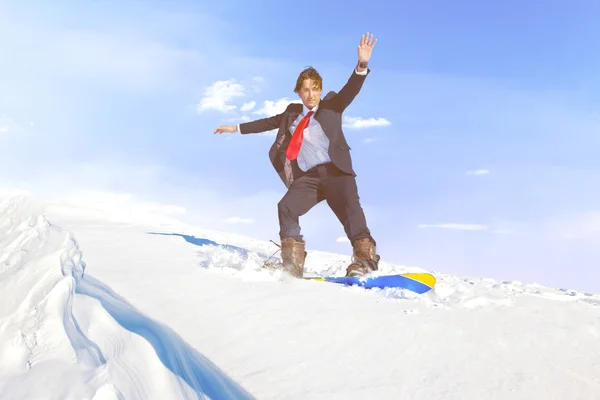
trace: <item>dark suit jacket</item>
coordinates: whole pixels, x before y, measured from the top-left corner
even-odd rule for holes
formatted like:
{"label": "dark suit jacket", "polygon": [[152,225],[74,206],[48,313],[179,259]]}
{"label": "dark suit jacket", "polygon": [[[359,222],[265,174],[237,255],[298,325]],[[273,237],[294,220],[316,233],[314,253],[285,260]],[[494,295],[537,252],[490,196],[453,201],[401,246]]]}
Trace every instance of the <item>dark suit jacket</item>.
{"label": "dark suit jacket", "polygon": [[[367,69],[367,75],[359,75],[353,70],[352,74],[347,82],[339,92],[331,91],[320,101],[318,109],[313,118],[319,122],[330,142],[329,153],[332,163],[344,172],[356,176],[352,166],[352,162],[350,154],[351,149],[347,142],[342,129],[342,114],[359,92],[371,69]],[[277,136],[269,152],[270,159],[275,169],[288,189],[301,172],[296,161],[290,163],[285,154],[286,150],[292,135],[288,129],[295,119],[301,114],[304,106],[300,103],[290,103],[284,112],[274,116],[240,124],[240,134],[258,133],[278,128]]]}

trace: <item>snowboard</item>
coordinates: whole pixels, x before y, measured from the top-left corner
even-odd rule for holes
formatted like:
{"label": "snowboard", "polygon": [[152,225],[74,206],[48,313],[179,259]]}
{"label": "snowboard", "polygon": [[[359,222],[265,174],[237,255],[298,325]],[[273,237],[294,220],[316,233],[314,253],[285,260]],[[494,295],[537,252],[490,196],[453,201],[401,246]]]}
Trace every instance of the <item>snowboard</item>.
{"label": "snowboard", "polygon": [[435,286],[436,278],[432,275],[428,273],[406,273],[404,274],[399,274],[361,277],[337,277],[333,276],[313,277],[303,277],[303,279],[308,280],[329,282],[341,284],[349,286],[358,286],[367,289],[379,288],[377,289],[393,288],[406,289],[418,294],[422,294],[428,292]]}
{"label": "snowboard", "polygon": [[[358,286],[367,289],[380,288],[378,289],[393,288],[406,289],[419,294],[425,293],[434,288],[437,279],[432,275],[428,273],[405,273],[403,274],[398,274],[358,277],[346,277],[326,276],[302,277],[302,279],[309,280],[329,282],[341,284],[349,286]],[[246,249],[239,247],[226,244],[221,244],[206,238],[198,238],[194,236],[174,233],[167,233],[149,232],[149,234],[176,236],[180,236],[187,242],[199,246],[216,246],[235,253],[239,254],[244,260],[248,258],[250,252]],[[269,269],[280,269],[280,262],[268,263],[275,255],[275,253],[270,256],[261,253],[257,253],[260,258],[265,259],[262,268]],[[277,242],[272,241],[278,248],[282,248]]]}

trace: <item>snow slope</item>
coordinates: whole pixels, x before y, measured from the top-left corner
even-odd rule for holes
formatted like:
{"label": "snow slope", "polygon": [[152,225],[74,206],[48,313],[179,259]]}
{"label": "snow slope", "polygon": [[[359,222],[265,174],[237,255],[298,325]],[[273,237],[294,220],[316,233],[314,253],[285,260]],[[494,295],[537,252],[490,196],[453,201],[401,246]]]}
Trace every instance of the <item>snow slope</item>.
{"label": "snow slope", "polygon": [[[0,399],[161,399],[198,398],[223,399],[397,399],[461,399],[472,398],[499,399],[600,399],[600,295],[432,272],[439,278],[435,290],[422,296],[401,291],[369,291],[320,282],[296,280],[261,269],[261,262],[276,250],[273,244],[235,235],[188,226],[165,215],[165,208],[118,199],[112,202],[35,199],[28,196],[8,196],[0,200]],[[306,275],[343,273],[348,256],[309,251]],[[420,271],[382,262],[381,273]]]}

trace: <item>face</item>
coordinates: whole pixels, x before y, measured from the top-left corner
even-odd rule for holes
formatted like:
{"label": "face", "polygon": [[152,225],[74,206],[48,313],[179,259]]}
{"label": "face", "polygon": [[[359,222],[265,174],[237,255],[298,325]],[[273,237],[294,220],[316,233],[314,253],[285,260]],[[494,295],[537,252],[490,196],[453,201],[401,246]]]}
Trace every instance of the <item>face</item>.
{"label": "face", "polygon": [[322,90],[317,88],[316,84],[313,80],[309,79],[304,79],[302,86],[299,91],[298,94],[304,104],[310,109],[314,107],[319,104]]}

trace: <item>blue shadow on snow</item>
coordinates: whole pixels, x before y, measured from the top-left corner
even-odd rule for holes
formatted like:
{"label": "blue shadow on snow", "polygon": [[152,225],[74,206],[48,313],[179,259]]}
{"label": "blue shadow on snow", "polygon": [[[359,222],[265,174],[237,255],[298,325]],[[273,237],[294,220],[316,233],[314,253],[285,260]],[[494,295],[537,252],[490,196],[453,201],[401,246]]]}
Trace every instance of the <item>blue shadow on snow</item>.
{"label": "blue shadow on snow", "polygon": [[145,316],[107,286],[89,275],[85,275],[76,286],[76,293],[88,296],[97,299],[111,316],[125,329],[142,337],[150,343],[164,366],[188,384],[191,389],[195,391],[199,398],[204,399],[207,395],[211,400],[222,399],[254,399],[247,391],[229,377],[208,359],[193,348],[171,329]]}
{"label": "blue shadow on snow", "polygon": [[196,238],[198,237],[183,234],[173,233],[168,233],[148,232],[148,234],[170,236],[178,236],[183,238],[187,242],[198,246],[209,245],[217,246],[227,250],[233,251],[238,253],[246,257],[248,256],[248,250],[240,247],[226,244],[221,244],[205,238]]}
{"label": "blue shadow on snow", "polygon": [[[232,245],[218,243],[212,240],[204,238],[198,238],[194,236],[176,233],[169,233],[147,232],[148,234],[168,236],[178,236],[183,238],[187,242],[194,245],[199,246],[210,245],[219,247],[223,249],[231,251],[237,253],[243,257],[247,259],[250,252],[249,250],[244,248]],[[267,259],[271,257],[270,255],[262,252],[257,252],[256,254],[263,259]]]}

